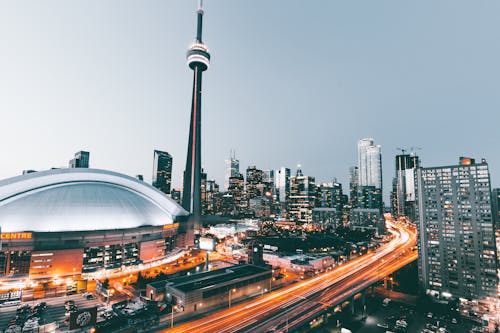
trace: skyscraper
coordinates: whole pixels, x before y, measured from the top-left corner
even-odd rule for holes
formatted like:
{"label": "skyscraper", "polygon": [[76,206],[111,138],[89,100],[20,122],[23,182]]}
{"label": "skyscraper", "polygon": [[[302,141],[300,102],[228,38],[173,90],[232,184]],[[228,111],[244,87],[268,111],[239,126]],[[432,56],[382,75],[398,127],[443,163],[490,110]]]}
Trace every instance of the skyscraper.
{"label": "skyscraper", "polygon": [[438,299],[459,298],[474,300],[487,296],[495,296],[497,286],[497,265],[495,253],[495,240],[491,210],[491,192],[488,165],[485,160],[477,164],[472,158],[461,158],[458,165],[424,168],[417,168],[417,209],[419,236],[418,244],[419,250],[419,281],[424,291]]}
{"label": "skyscraper", "polygon": [[291,173],[289,168],[281,167],[281,168],[275,171],[275,181],[274,181],[276,189],[278,194],[278,198],[280,203],[285,204],[289,195],[290,191],[290,177]]}
{"label": "skyscraper", "polygon": [[76,153],[74,158],[70,160],[69,164],[69,168],[89,168],[89,155],[90,153],[86,151],[80,151]]}
{"label": "skyscraper", "polygon": [[359,168],[356,166],[354,166],[349,168],[349,188],[350,194],[349,192],[350,197],[349,199],[351,208],[355,208],[358,207],[358,197],[359,175]]}
{"label": "skyscraper", "polygon": [[500,188],[496,188],[492,190],[492,212],[495,225],[497,229],[500,229]]}
{"label": "skyscraper", "polygon": [[232,197],[232,215],[238,215],[242,213],[246,210],[248,206],[244,190],[244,178],[242,174],[238,174],[238,175],[234,177],[230,177],[229,184],[228,194]]}
{"label": "skyscraper", "polygon": [[224,184],[224,191],[228,191],[229,187],[229,178],[233,177],[237,177],[239,174],[239,161],[240,160],[236,159],[235,153],[236,152],[232,151],[228,160],[225,161],[226,165]]}
{"label": "skyscraper", "polygon": [[403,154],[399,155],[396,155],[395,160],[396,176],[394,200],[395,208],[394,210],[397,214],[397,216],[408,216],[413,222],[415,218],[415,176],[416,168],[418,168],[420,163],[418,156],[411,154]]}
{"label": "skyscraper", "polygon": [[202,41],[202,24],[204,12],[202,6],[202,1],[200,0],[197,12],[197,32],[196,39],[187,52],[187,62],[189,66],[193,71],[192,101],[190,127],[188,148],[183,186],[183,197],[182,204],[185,209],[191,213],[190,220],[179,229],[179,232],[186,235],[185,240],[183,245],[189,245],[194,244],[194,235],[192,231],[200,232],[201,226],[201,103],[202,81],[202,73],[209,68],[210,56],[208,49]]}
{"label": "skyscraper", "polygon": [[172,166],[173,160],[171,155],[167,152],[160,151],[158,150],[154,150],[154,160],[152,181],[152,185],[161,191],[166,194],[170,194],[171,190]]}
{"label": "skyscraper", "polygon": [[500,188],[496,188],[492,190],[492,213],[495,231],[496,240],[497,256],[497,260],[500,264]]}
{"label": "skyscraper", "polygon": [[312,215],[316,202],[316,189],[315,178],[310,176],[304,176],[299,165],[295,177],[290,177],[289,213],[291,218],[298,222],[307,223],[312,221]]}
{"label": "skyscraper", "polygon": [[372,138],[361,139],[358,143],[358,158],[359,180],[359,186],[374,186],[378,189],[382,189],[382,173],[381,150],[381,145],[374,145],[374,142]]}
{"label": "skyscraper", "polygon": [[342,188],[342,184],[338,182],[334,179],[332,183],[323,183],[318,187],[316,203],[316,208],[323,208],[323,210],[315,210],[318,212],[326,212],[325,208],[326,209],[330,209],[329,214],[330,221],[333,225],[338,226],[342,223],[343,218],[344,206],[345,202]]}
{"label": "skyscraper", "polygon": [[254,166],[249,166],[246,171],[246,196],[247,200],[258,197],[262,197],[264,195],[264,191],[265,187],[263,182],[264,178],[264,172],[261,170],[256,168],[255,164]]}

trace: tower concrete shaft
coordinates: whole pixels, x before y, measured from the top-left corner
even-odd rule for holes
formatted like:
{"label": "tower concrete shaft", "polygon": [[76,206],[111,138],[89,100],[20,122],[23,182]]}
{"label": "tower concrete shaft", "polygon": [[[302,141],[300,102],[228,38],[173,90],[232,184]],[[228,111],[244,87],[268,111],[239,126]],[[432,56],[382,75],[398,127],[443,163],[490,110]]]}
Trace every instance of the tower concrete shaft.
{"label": "tower concrete shaft", "polygon": [[193,71],[192,101],[190,127],[186,167],[184,172],[183,193],[183,198],[182,203],[183,207],[191,213],[190,219],[179,231],[186,234],[185,245],[192,245],[194,242],[194,233],[201,231],[201,105],[202,73],[209,68],[210,56],[207,48],[202,41],[202,24],[204,12],[200,1],[197,13],[197,33],[195,41],[188,50],[187,55],[187,64]]}

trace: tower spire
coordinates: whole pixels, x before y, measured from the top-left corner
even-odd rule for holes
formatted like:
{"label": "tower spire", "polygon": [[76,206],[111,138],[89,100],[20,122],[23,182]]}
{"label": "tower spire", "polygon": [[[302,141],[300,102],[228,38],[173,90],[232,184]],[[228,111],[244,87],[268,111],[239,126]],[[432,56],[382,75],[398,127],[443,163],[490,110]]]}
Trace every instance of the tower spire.
{"label": "tower spire", "polygon": [[204,11],[203,10],[203,0],[199,0],[197,14],[197,31],[196,42],[201,43],[202,43],[202,24]]}

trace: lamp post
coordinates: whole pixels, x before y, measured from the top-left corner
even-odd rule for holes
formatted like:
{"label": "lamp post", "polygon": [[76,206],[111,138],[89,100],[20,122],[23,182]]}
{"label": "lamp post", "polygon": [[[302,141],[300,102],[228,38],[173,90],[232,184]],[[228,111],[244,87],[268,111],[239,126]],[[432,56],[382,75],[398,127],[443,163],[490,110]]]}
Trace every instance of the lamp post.
{"label": "lamp post", "polygon": [[230,289],[229,288],[228,297],[228,306],[230,309],[231,305],[231,299],[232,293],[236,292],[236,289],[234,288]]}
{"label": "lamp post", "polygon": [[174,325],[174,310],[177,310],[177,305],[173,305],[175,306],[172,306],[171,315],[171,329]]}

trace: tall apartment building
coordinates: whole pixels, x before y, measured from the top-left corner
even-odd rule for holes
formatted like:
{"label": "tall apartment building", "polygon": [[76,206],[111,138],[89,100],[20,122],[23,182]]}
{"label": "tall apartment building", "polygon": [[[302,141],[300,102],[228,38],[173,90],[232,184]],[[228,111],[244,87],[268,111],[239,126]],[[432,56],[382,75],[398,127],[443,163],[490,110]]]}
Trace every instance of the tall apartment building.
{"label": "tall apartment building", "polygon": [[493,218],[495,225],[496,229],[500,229],[500,188],[496,188],[492,190],[492,210]]}
{"label": "tall apartment building", "polygon": [[496,295],[497,285],[497,268],[495,240],[491,207],[491,192],[488,165],[484,159],[479,164],[470,158],[461,158],[458,165],[424,168],[417,168],[417,211],[419,234],[419,281],[424,291],[438,299],[459,298],[474,300],[484,297]]}
{"label": "tall apartment building", "polygon": [[500,188],[496,188],[492,190],[492,212],[494,224],[496,239],[497,255],[497,259],[500,264]]}

